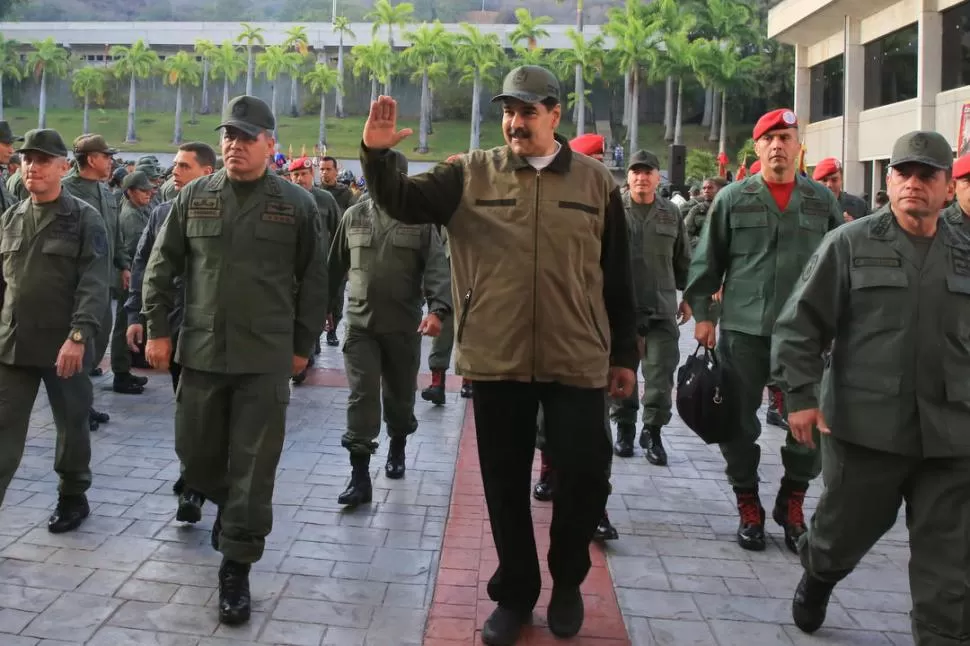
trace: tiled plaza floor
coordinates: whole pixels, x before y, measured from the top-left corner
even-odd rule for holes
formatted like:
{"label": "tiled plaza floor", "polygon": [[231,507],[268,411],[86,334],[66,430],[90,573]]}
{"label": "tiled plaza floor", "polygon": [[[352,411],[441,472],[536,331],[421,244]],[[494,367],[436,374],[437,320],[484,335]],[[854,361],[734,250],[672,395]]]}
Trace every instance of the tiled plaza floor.
{"label": "tiled plaza floor", "polygon": [[[386,442],[371,465],[376,489],[373,504],[346,514],[335,502],[349,475],[347,455],[338,442],[344,426],[346,390],[339,350],[325,347],[319,367],[305,385],[294,389],[287,424],[287,438],[275,494],[275,521],[264,558],[253,572],[254,615],[248,627],[230,628],[218,625],[215,606],[216,569],[220,558],[208,545],[213,509],[193,528],[175,523],[171,486],[179,471],[173,448],[173,399],[167,375],[153,375],[146,394],[130,397],[110,392],[110,376],[96,380],[96,406],[113,416],[93,439],[92,514],[78,532],[55,536],[46,531],[46,519],[56,499],[56,477],[52,471],[53,425],[43,389],[34,410],[26,455],[0,512],[0,646],[87,644],[101,646],[237,646],[279,644],[298,646],[397,646],[471,643],[491,606],[481,590],[495,559],[481,495],[471,416],[452,379],[447,406],[437,409],[419,400],[416,413],[421,426],[409,445],[407,478],[391,483],[382,474]],[[794,556],[784,551],[778,527],[769,526],[773,541],[765,553],[745,553],[732,541],[737,518],[716,448],[705,447],[676,419],[667,434],[670,467],[650,467],[641,456],[615,463],[610,513],[622,536],[603,553],[594,546],[594,568],[585,588],[589,618],[582,636],[570,643],[699,646],[801,644],[909,645],[906,536],[899,527],[878,545],[862,567],[837,589],[826,627],[813,637],[802,636],[790,623],[790,594],[800,573]],[[778,431],[768,430],[763,439],[764,504],[771,504],[780,475]],[[553,643],[542,625],[548,590],[536,610],[536,623],[522,643]],[[549,504],[534,504],[541,545],[551,513]],[[681,350],[691,352],[690,329],[685,327]]]}

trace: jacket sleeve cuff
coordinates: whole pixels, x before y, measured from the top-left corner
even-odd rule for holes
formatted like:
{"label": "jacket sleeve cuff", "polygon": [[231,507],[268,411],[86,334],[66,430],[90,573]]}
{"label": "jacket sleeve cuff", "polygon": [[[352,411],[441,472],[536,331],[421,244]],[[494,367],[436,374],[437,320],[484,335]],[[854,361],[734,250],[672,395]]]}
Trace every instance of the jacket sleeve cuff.
{"label": "jacket sleeve cuff", "polygon": [[639,353],[635,341],[630,348],[617,348],[610,358],[610,365],[613,367],[619,367],[629,369],[635,372],[638,368],[640,363]]}
{"label": "jacket sleeve cuff", "polygon": [[89,339],[93,340],[97,334],[96,330],[96,326],[91,324],[84,323],[72,325],[72,328],[81,331],[81,332],[85,339]]}
{"label": "jacket sleeve cuff", "polygon": [[789,413],[798,411],[814,409],[819,407],[818,400],[812,386],[805,386],[793,391],[789,391],[786,396],[786,408]]}
{"label": "jacket sleeve cuff", "polygon": [[301,326],[297,326],[294,331],[294,355],[305,358],[309,358],[312,354],[315,346],[316,338],[309,330]]}
{"label": "jacket sleeve cuff", "polygon": [[171,337],[171,329],[167,317],[162,317],[154,316],[147,319],[147,338],[152,340]]}

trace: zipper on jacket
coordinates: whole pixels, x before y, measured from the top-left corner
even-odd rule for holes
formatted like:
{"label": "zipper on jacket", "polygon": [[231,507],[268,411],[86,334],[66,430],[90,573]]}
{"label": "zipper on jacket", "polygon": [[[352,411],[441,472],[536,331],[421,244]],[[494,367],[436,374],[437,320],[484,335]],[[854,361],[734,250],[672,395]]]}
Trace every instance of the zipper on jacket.
{"label": "zipper on jacket", "polygon": [[460,317],[456,334],[456,340],[459,344],[462,339],[464,329],[473,292],[472,288],[469,288],[464,295],[462,302],[462,312]]}
{"label": "zipper on jacket", "polygon": [[533,254],[534,269],[533,276],[533,310],[532,333],[532,357],[533,359],[532,376],[534,380],[537,372],[537,356],[538,352],[537,333],[537,311],[538,295],[537,291],[538,269],[538,221],[540,213],[540,194],[541,170],[536,170],[535,204],[534,233],[533,241],[534,245]]}

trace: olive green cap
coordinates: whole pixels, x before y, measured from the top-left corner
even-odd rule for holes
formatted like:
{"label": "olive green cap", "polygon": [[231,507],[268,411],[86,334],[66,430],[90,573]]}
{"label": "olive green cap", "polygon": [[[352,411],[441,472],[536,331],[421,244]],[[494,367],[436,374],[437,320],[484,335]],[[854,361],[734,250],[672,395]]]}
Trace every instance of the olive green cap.
{"label": "olive green cap", "polygon": [[275,131],[276,123],[272,111],[267,103],[256,97],[247,95],[243,95],[234,98],[230,101],[223,116],[223,121],[217,126],[217,130],[222,128],[229,127],[237,128],[252,137],[257,137],[261,131]]}
{"label": "olive green cap", "polygon": [[651,169],[660,169],[660,163],[658,158],[654,153],[642,149],[635,152],[630,158],[627,168],[628,171],[636,167],[647,167]]}
{"label": "olive green cap", "polygon": [[18,152],[38,152],[55,157],[67,157],[68,152],[65,144],[59,133],[52,129],[34,129],[27,132],[24,137],[24,142]]}
{"label": "olive green cap", "polygon": [[548,99],[553,99],[558,103],[560,99],[560,83],[554,74],[545,68],[533,65],[524,65],[511,70],[504,78],[501,93],[492,98],[492,102],[510,99],[514,99],[531,104],[540,103]]}
{"label": "olive green cap", "polygon": [[122,181],[121,186],[123,190],[135,189],[146,190],[152,190],[154,187],[149,180],[148,176],[143,171],[138,170],[126,175]]}
{"label": "olive green cap", "polygon": [[8,121],[0,121],[0,143],[11,144],[15,142],[23,141],[23,137],[21,136],[14,135]]}
{"label": "olive green cap", "polygon": [[913,131],[902,136],[894,144],[889,167],[910,163],[916,163],[947,171],[952,168],[954,158],[952,148],[943,135],[933,131]]}
{"label": "olive green cap", "polygon": [[142,172],[148,179],[154,179],[161,176],[161,169],[156,165],[150,162],[137,163],[134,172]]}
{"label": "olive green cap", "polygon": [[73,152],[76,154],[99,153],[104,153],[110,155],[118,154],[118,150],[109,146],[103,136],[98,134],[85,134],[76,138],[73,143]]}

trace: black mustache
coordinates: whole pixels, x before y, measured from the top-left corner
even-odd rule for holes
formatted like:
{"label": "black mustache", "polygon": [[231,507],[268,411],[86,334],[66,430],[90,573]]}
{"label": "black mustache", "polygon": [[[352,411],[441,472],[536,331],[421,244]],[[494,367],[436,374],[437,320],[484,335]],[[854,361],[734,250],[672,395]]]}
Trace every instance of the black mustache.
{"label": "black mustache", "polygon": [[513,129],[508,131],[509,137],[511,138],[528,139],[531,135],[528,130],[522,129]]}

